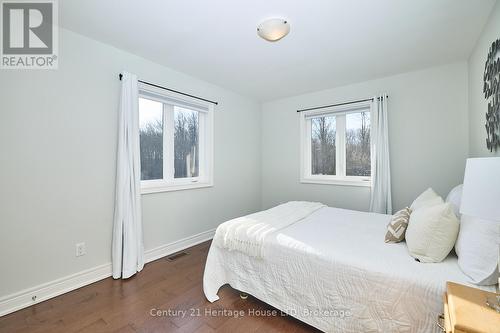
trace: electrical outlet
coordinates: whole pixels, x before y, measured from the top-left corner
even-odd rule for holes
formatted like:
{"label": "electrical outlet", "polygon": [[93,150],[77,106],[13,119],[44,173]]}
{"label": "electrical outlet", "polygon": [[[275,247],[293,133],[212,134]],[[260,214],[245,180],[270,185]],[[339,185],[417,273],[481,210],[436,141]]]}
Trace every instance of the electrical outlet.
{"label": "electrical outlet", "polygon": [[84,242],[80,243],[77,243],[76,246],[76,256],[82,256],[86,254],[86,246]]}

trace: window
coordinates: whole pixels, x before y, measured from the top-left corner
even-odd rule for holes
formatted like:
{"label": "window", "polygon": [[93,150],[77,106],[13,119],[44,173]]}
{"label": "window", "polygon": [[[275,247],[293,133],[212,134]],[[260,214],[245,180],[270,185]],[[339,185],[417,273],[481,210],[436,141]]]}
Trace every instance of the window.
{"label": "window", "polygon": [[371,130],[370,115],[370,104],[366,103],[353,104],[310,111],[301,112],[301,182],[308,183],[318,183],[367,186],[371,185],[371,151],[370,134]]}
{"label": "window", "polygon": [[345,136],[345,149],[346,153],[345,170],[346,176],[371,177],[370,134],[370,113],[368,109],[367,111],[345,114],[346,127]]}
{"label": "window", "polygon": [[148,193],[213,186],[212,165],[212,147],[213,105],[201,103],[197,100],[180,97],[156,88],[141,85],[139,95],[140,156],[141,160],[141,183],[142,193]]}

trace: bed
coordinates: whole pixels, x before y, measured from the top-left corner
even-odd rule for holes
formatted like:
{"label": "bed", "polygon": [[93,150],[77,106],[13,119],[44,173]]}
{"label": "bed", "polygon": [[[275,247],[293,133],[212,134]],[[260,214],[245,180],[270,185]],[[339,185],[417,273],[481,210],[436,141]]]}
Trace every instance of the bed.
{"label": "bed", "polygon": [[446,281],[452,281],[468,285],[467,278],[458,268],[456,255],[450,254],[442,263],[426,264],[415,261],[408,253],[405,243],[389,244],[384,243],[384,235],[391,216],[322,206],[304,217],[266,234],[262,248],[262,256],[251,255],[242,251],[228,249],[214,241],[209,251],[204,274],[204,291],[207,299],[211,302],[218,300],[217,292],[221,286],[227,284],[236,289],[249,294],[302,321],[325,332],[437,332],[436,319],[438,314],[442,312],[442,299]]}

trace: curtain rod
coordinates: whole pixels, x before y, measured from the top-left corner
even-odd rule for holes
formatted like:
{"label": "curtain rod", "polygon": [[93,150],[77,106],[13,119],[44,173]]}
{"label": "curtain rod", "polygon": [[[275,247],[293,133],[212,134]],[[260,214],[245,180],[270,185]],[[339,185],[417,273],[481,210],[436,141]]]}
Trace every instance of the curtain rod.
{"label": "curtain rod", "polygon": [[[148,82],[140,80],[138,80],[138,82],[151,86],[161,89],[169,91],[186,96],[200,100],[211,103],[215,105],[218,105],[218,102],[206,99],[193,95],[185,93],[172,89],[168,88],[158,85]],[[119,77],[119,79],[122,80],[123,75],[120,72]]]}
{"label": "curtain rod", "polygon": [[[313,107],[304,109],[300,109],[296,111],[298,112],[309,111],[314,110],[332,107],[346,105],[363,102],[369,101],[373,101],[374,98],[367,98],[369,99],[365,99],[359,100],[346,102],[335,104],[327,105],[323,106]],[[384,97],[388,99],[390,97],[387,95]],[[381,97],[377,97],[377,98],[379,101]],[[384,98],[383,96],[382,99]]]}

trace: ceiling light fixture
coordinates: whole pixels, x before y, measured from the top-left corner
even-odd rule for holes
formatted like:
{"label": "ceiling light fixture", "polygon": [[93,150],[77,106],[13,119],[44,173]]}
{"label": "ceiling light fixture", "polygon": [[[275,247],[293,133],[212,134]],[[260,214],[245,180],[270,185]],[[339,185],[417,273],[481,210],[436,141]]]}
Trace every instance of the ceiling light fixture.
{"label": "ceiling light fixture", "polygon": [[266,20],[259,24],[257,28],[257,34],[262,38],[268,41],[273,42],[280,40],[288,34],[290,30],[290,26],[289,22],[285,19],[281,18],[271,18]]}

